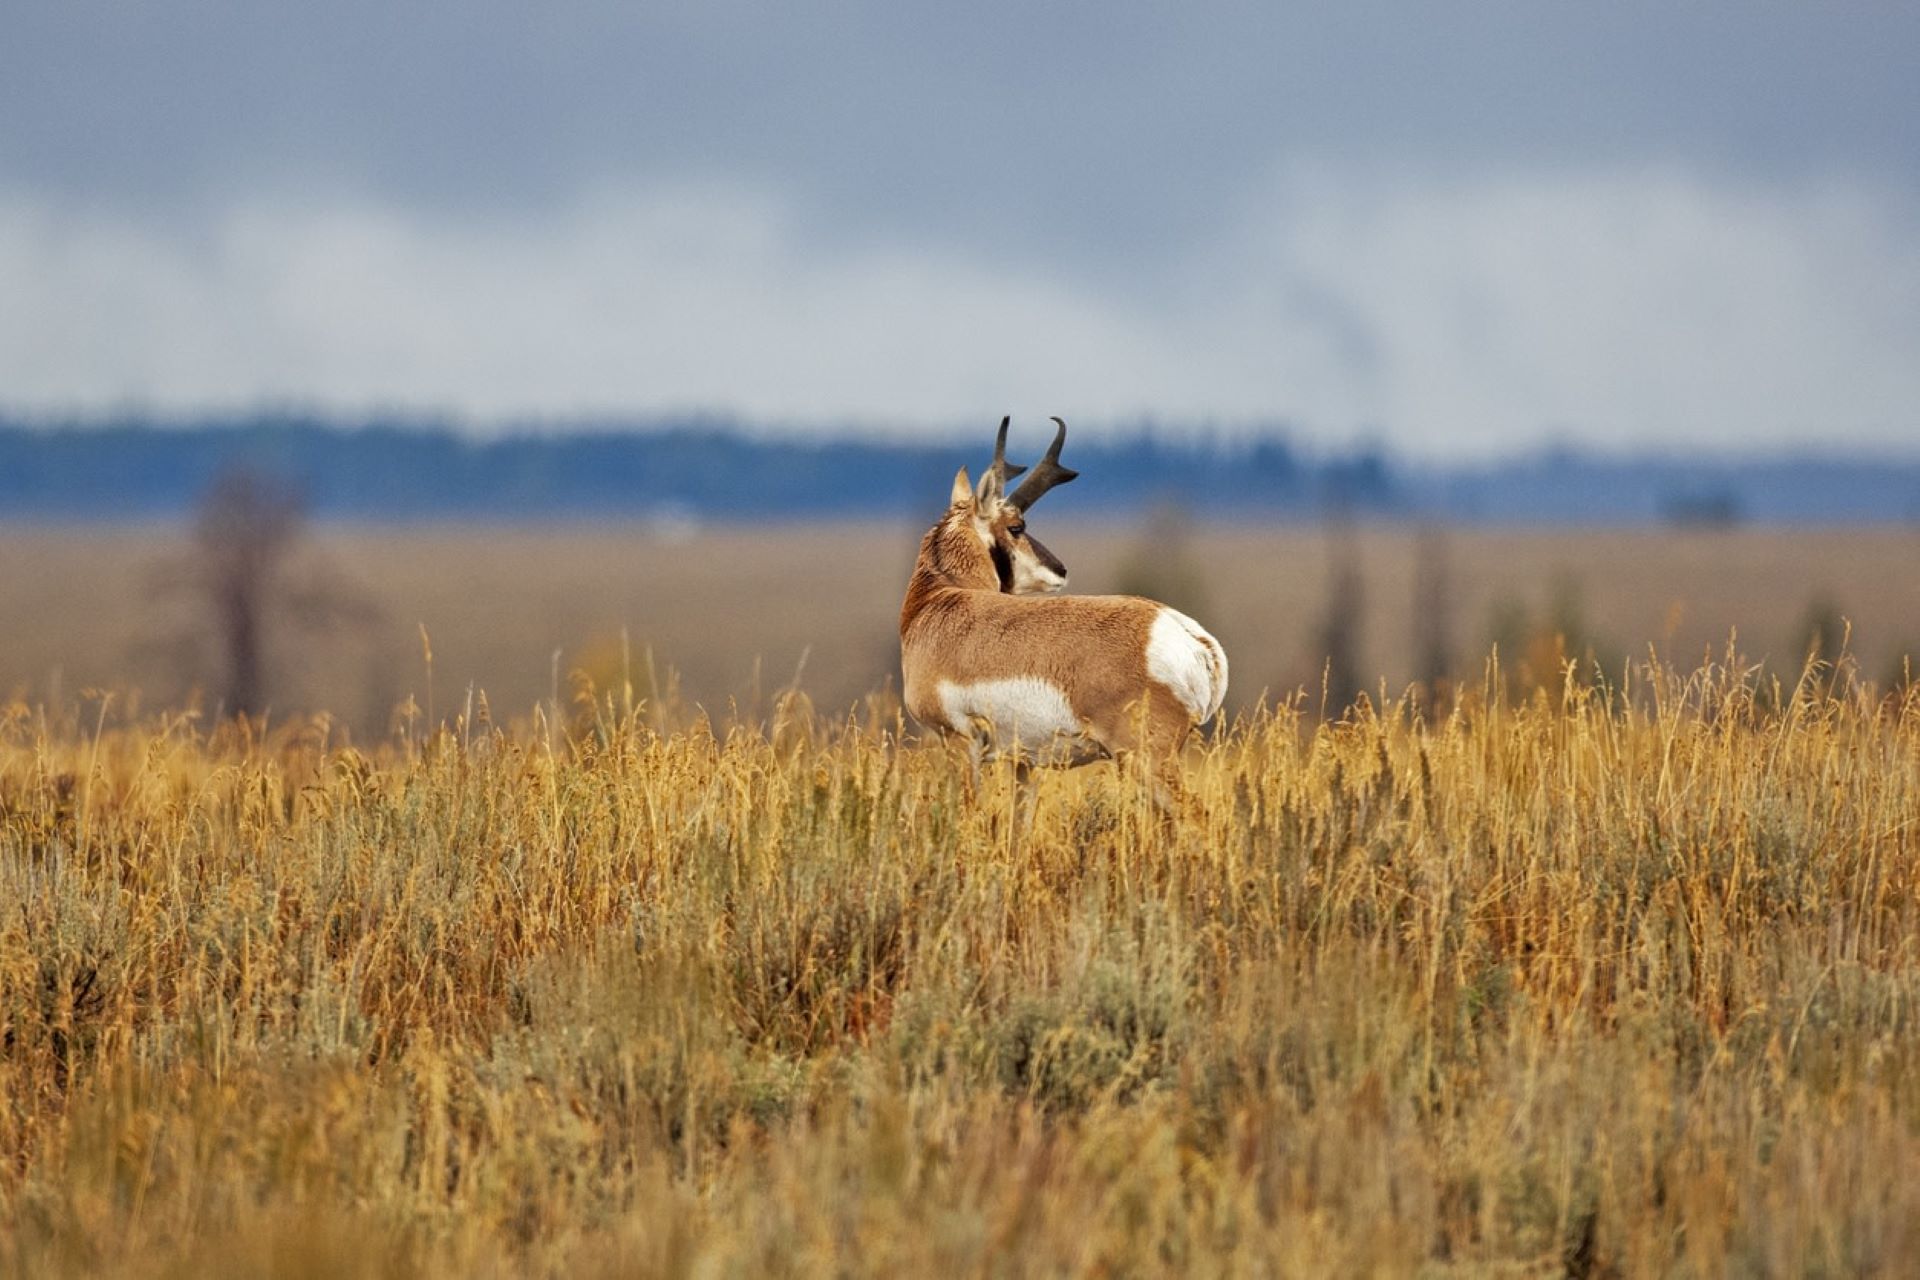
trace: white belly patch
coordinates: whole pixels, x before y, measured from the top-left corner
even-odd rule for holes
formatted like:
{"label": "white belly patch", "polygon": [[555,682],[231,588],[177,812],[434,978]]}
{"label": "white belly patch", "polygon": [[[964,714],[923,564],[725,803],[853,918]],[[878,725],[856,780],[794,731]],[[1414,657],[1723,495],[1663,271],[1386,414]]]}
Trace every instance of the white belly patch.
{"label": "white belly patch", "polygon": [[1227,688],[1228,671],[1226,657],[1219,643],[1192,619],[1174,609],[1162,606],[1150,629],[1146,654],[1148,674],[1168,688],[1199,724],[1207,723],[1219,710]]}
{"label": "white belly patch", "polygon": [[1022,752],[1040,761],[1078,756],[1091,741],[1060,687],[1050,681],[1034,677],[1010,677],[962,684],[943,680],[938,687],[943,716],[955,732],[972,737],[983,726],[995,753],[1018,747]]}

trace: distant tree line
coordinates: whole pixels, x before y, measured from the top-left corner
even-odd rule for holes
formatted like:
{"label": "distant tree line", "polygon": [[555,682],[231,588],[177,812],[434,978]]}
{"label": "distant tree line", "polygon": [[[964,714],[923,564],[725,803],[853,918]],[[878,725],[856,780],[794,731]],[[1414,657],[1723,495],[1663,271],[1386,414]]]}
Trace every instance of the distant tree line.
{"label": "distant tree line", "polygon": [[[183,515],[223,473],[239,468],[292,486],[315,517],[500,519],[674,515],[720,519],[920,514],[943,500],[955,465],[984,462],[992,438],[986,423],[976,438],[917,443],[775,437],[709,419],[655,419],[576,430],[480,437],[434,422],[256,416],[206,421],[140,419],[76,425],[0,418],[0,517],[137,518]],[[1305,450],[1276,432],[1254,440],[1221,444],[1143,430],[1130,434],[1082,432],[1071,444],[1075,467],[1099,481],[1061,493],[1061,514],[1133,513],[1172,505],[1198,516],[1316,518],[1326,514],[1499,521],[1733,524],[1741,520],[1920,521],[1920,456],[1904,459],[1599,459],[1562,451],[1495,464],[1453,468],[1419,467],[1371,446],[1336,453]],[[1703,494],[1710,496],[1712,520],[1702,520]]]}
{"label": "distant tree line", "polygon": [[[203,425],[138,422],[57,428],[0,420],[0,513],[133,516],[175,514],[189,510],[217,476],[236,467],[278,477],[298,488],[310,512],[322,516],[525,518],[529,516],[646,514],[667,509],[720,518],[915,513],[944,500],[956,464],[980,465],[991,448],[989,427],[976,440],[918,444],[770,439],[711,422],[647,422],[633,429],[477,438],[442,426],[276,419]],[[1370,453],[1306,462],[1285,442],[1269,440],[1230,450],[1182,446],[1142,436],[1124,440],[1076,439],[1075,462],[1101,479],[1079,502],[1084,509],[1122,509],[1150,500],[1191,499],[1197,506],[1238,510],[1311,509],[1321,490],[1336,484],[1381,508],[1394,501],[1385,461]]]}

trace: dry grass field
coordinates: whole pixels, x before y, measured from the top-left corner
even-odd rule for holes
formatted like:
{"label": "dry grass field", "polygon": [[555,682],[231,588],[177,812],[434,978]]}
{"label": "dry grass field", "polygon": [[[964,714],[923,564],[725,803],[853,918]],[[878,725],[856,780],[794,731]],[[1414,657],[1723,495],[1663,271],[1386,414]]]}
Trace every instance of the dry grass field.
{"label": "dry grass field", "polygon": [[[280,634],[272,651],[285,705],[262,728],[182,712],[150,650],[193,618],[143,589],[172,532],[6,530],[0,544],[0,1276],[853,1274],[1901,1275],[1920,1253],[1920,690],[1882,679],[1920,622],[1911,533],[1452,534],[1445,585],[1458,690],[1439,707],[1394,692],[1412,671],[1415,540],[1402,530],[1361,530],[1358,650],[1389,693],[1324,719],[1315,696],[1255,706],[1258,688],[1316,688],[1329,544],[1315,531],[1196,531],[1179,546],[1086,526],[1051,537],[1085,591],[1159,572],[1227,642],[1242,703],[1232,723],[1189,750],[1178,811],[1163,821],[1139,779],[1105,765],[1043,779],[1033,830],[1018,838],[1004,769],[969,796],[966,763],[916,741],[884,695],[910,529],[729,530],[666,543],[637,530],[321,532],[312,548],[379,603],[380,621],[355,632]],[[1824,597],[1855,620],[1854,659],[1798,676],[1808,604]],[[1563,670],[1541,637],[1562,626],[1610,658],[1605,672]],[[1509,654],[1495,679],[1484,645],[1504,628]]]}
{"label": "dry grass field", "polygon": [[1179,814],[1163,825],[1138,783],[1106,765],[1044,780],[1032,835],[1013,847],[1004,775],[968,799],[964,764],[900,742],[897,725],[815,722],[789,703],[769,734],[655,723],[619,688],[563,737],[463,723],[363,751],[328,745],[325,726],[288,721],[265,737],[177,720],[0,714],[0,1275],[1559,1274],[1910,1275],[1920,1234],[1920,695],[1890,702],[1816,672],[1793,697],[1758,697],[1738,669],[1642,670],[1609,694],[1567,685],[1511,699],[1471,689],[1435,724],[1404,704],[1326,724],[1294,711],[1253,715],[1191,752]]}
{"label": "dry grass field", "polygon": [[[462,708],[468,688],[483,690],[502,719],[569,692],[569,672],[583,668],[604,685],[623,675],[644,686],[648,652],[659,684],[676,673],[680,695],[724,720],[766,718],[774,694],[796,679],[823,712],[842,712],[897,678],[896,612],[922,529],[905,523],[716,529],[684,541],[663,540],[640,526],[539,529],[429,526],[415,529],[320,527],[304,558],[323,563],[379,609],[379,621],[317,635],[274,617],[267,639],[269,704],[278,715],[323,709],[362,740],[383,735],[408,695],[439,713]],[[1720,651],[1737,628],[1741,651],[1788,675],[1799,671],[1816,614],[1853,623],[1852,647],[1866,676],[1886,684],[1920,641],[1920,530],[1457,530],[1445,537],[1437,617],[1455,675],[1472,681],[1496,639],[1510,660],[1551,668],[1538,640],[1571,631],[1576,655],[1590,647],[1611,671],[1654,650],[1682,667]],[[185,601],[152,588],[160,567],[180,558],[185,536],[177,528],[0,527],[0,694],[65,702],[92,688],[144,692],[147,707],[180,705],[198,684],[209,712],[218,704],[217,655]],[[1316,527],[1174,529],[1069,523],[1036,528],[1070,566],[1077,593],[1145,587],[1198,615],[1225,643],[1233,662],[1230,708],[1305,690],[1318,708],[1334,541]],[[1357,682],[1397,695],[1416,674],[1419,541],[1413,530],[1362,526],[1351,541],[1359,590],[1352,607]],[[425,626],[435,656],[430,689],[419,629]]]}

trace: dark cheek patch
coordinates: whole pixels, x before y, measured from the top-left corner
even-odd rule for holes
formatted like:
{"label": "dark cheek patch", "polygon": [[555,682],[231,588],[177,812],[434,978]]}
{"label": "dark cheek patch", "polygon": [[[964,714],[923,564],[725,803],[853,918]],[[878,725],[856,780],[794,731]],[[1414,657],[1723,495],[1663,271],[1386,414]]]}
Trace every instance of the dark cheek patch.
{"label": "dark cheek patch", "polygon": [[1011,557],[1005,547],[996,540],[991,544],[990,553],[1002,592],[1011,592],[1013,583],[1013,569]]}

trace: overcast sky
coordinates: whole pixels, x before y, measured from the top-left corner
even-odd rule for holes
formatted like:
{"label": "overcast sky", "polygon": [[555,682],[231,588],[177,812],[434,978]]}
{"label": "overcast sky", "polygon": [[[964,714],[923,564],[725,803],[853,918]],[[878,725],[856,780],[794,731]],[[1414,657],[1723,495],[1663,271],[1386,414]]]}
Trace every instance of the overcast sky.
{"label": "overcast sky", "polygon": [[1282,423],[1309,442],[1378,440],[1427,457],[1479,457],[1549,440],[1610,446],[1920,448],[1920,5],[1723,2],[1277,5],[563,4],[14,0],[0,35],[0,406],[16,410],[225,409],[262,403],[453,412],[483,428],[518,419],[705,409],[806,430],[844,422],[905,435],[1059,412],[1091,429],[1144,417],[1235,431]]}

